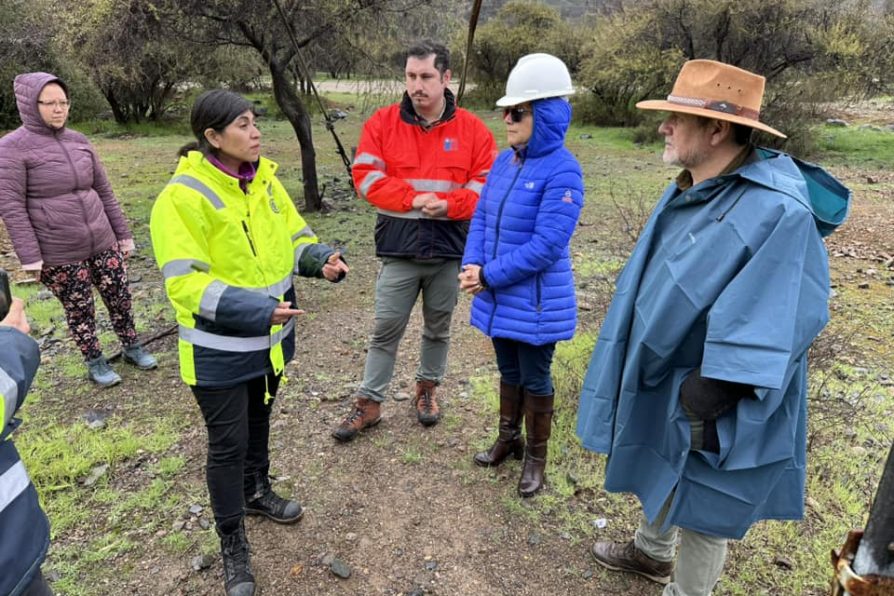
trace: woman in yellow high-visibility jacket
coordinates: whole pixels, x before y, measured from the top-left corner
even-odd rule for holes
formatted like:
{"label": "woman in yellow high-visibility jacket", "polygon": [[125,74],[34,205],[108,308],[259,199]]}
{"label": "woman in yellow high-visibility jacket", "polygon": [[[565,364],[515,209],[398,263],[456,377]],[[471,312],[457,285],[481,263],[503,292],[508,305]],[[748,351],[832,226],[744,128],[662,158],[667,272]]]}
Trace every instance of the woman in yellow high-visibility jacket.
{"label": "woman in yellow high-visibility jacket", "polygon": [[284,366],[292,358],[295,346],[293,317],[303,313],[295,307],[292,274],[340,281],[349,270],[339,252],[319,242],[274,174],[278,165],[260,156],[260,137],[251,103],[231,91],[215,90],[201,94],[192,109],[191,126],[197,140],[182,149],[178,169],[153,206],[150,226],[154,251],[178,322],[181,375],[194,394],[204,417],[208,434],[207,481],[222,551],[227,595],[253,595],[255,591],[243,521],[244,514],[264,515],[280,523],[294,523],[304,513],[298,502],[281,498],[270,488],[268,451],[269,415]]}

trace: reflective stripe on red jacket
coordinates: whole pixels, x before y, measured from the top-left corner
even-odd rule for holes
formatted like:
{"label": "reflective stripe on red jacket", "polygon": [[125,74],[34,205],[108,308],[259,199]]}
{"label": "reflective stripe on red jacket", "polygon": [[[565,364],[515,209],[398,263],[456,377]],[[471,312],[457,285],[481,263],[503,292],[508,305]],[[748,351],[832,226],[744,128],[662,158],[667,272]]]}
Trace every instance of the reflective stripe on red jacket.
{"label": "reflective stripe on red jacket", "polygon": [[[378,110],[364,125],[352,170],[354,182],[359,195],[377,208],[376,251],[378,256],[422,258],[458,258],[462,256],[469,220],[474,212],[483,185],[497,151],[493,136],[481,120],[466,110],[456,108],[453,94],[446,89],[445,96],[447,103],[443,117],[430,127],[424,127],[416,117],[410,98],[405,94],[402,102]],[[433,192],[448,202],[447,217],[431,219],[412,207],[412,201],[420,193]]]}

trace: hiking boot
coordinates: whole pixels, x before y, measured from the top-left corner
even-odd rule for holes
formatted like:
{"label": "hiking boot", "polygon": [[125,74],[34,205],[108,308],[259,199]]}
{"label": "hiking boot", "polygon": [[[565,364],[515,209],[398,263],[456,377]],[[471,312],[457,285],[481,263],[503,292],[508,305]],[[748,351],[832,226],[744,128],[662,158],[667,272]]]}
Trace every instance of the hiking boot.
{"label": "hiking boot", "polygon": [[498,438],[489,450],[476,453],[473,460],[476,465],[484,467],[499,466],[510,454],[516,459],[521,459],[524,452],[524,444],[521,437],[521,422],[523,415],[523,396],[521,387],[500,382],[500,412]]}
{"label": "hiking boot", "polygon": [[417,381],[416,388],[416,394],[413,403],[416,409],[417,418],[422,425],[427,427],[437,424],[440,418],[440,409],[434,395],[435,393],[436,382],[427,380]]}
{"label": "hiking boot", "polygon": [[149,370],[157,368],[158,364],[156,359],[138,344],[131,346],[125,347],[122,353],[122,357],[124,361],[137,367],[142,370]]}
{"label": "hiking boot", "polygon": [[122,380],[120,376],[113,370],[104,356],[101,355],[93,359],[86,361],[88,369],[88,378],[103,387],[110,387],[119,384]]}
{"label": "hiking boot", "polygon": [[380,422],[381,418],[381,403],[362,396],[357,396],[351,412],[332,432],[332,436],[338,440],[344,442],[350,441],[362,430],[374,426]]}
{"label": "hiking boot", "polygon": [[262,515],[278,523],[285,524],[291,524],[296,522],[302,517],[304,512],[301,506],[297,501],[285,499],[277,495],[269,486],[266,493],[250,501],[247,500],[244,508],[246,515]]}
{"label": "hiking boot", "polygon": [[635,573],[663,585],[669,584],[674,565],[672,561],[665,562],[654,560],[637,548],[632,540],[626,543],[610,542],[597,542],[591,547],[591,552],[597,563],[611,570]]}
{"label": "hiking boot", "polygon": [[216,528],[221,540],[221,551],[223,562],[226,596],[253,596],[255,592],[255,580],[253,576],[250,561],[250,549],[245,534],[244,525],[241,519],[237,528],[227,534],[222,533],[221,528]]}

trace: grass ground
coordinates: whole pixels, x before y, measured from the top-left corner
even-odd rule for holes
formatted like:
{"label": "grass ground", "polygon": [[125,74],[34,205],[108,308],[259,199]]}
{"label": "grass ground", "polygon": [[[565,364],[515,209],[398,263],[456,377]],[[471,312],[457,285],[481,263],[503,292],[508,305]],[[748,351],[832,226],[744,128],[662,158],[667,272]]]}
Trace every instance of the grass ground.
{"label": "grass ground", "polygon": [[[585,554],[593,539],[625,539],[636,525],[636,499],[602,491],[604,458],[583,451],[574,435],[578,389],[614,282],[647,213],[674,172],[659,164],[657,146],[635,146],[631,131],[574,126],[567,142],[584,167],[588,200],[572,247],[581,307],[579,335],[558,347],[555,366],[558,406],[549,458],[550,489],[531,502],[518,499],[514,492],[517,464],[483,472],[470,464],[470,454],[492,441],[496,403],[496,371],[487,342],[464,324],[468,302],[461,302],[450,365],[449,399],[444,422],[423,436],[393,402],[383,426],[349,447],[333,446],[325,432],[340,416],[360,371],[371,314],[375,271],[371,209],[351,197],[331,140],[318,121],[314,129],[321,180],[336,211],[306,217],[321,238],[344,245],[353,270],[348,288],[302,281],[299,299],[309,307],[301,339],[304,349],[279,400],[272,438],[279,489],[307,497],[312,512],[292,534],[267,525],[250,527],[258,569],[273,594],[393,594],[410,592],[412,586],[443,594],[557,594],[658,593],[651,584],[602,571]],[[34,284],[17,285],[44,346],[44,360],[16,438],[53,525],[53,546],[46,566],[58,594],[202,594],[220,591],[219,562],[209,572],[192,570],[193,557],[217,552],[203,479],[204,433],[192,399],[176,375],[176,344],[169,338],[152,345],[163,367],[149,376],[118,366],[126,380],[122,387],[104,392],[90,386],[66,332],[60,308]],[[829,578],[828,551],[839,546],[847,529],[863,526],[885,454],[894,439],[892,369],[894,233],[892,225],[894,134],[852,129],[824,129],[821,159],[855,190],[852,218],[829,242],[834,289],[831,323],[813,350],[807,515],[802,523],[761,523],[733,547],[717,594],[825,594]],[[131,264],[138,328],[144,336],[170,325],[173,320],[149,254],[148,219],[152,201],[174,171],[176,149],[189,139],[181,128],[127,130],[89,123],[83,126],[94,140],[143,251]],[[265,154],[282,165],[280,175],[298,205],[302,205],[298,149],[286,122],[263,121]],[[320,554],[344,552],[356,575],[343,584],[327,575]],[[346,147],[355,144],[362,117],[353,112],[337,126]],[[106,316],[99,308],[103,345],[116,348]],[[499,114],[482,111],[481,117],[502,141]],[[396,373],[396,391],[409,391],[410,365]],[[14,257],[0,249],[0,265],[15,267]],[[340,95],[334,99],[345,107],[358,104]],[[414,349],[405,341],[402,359]],[[429,574],[433,559],[441,566]]]}

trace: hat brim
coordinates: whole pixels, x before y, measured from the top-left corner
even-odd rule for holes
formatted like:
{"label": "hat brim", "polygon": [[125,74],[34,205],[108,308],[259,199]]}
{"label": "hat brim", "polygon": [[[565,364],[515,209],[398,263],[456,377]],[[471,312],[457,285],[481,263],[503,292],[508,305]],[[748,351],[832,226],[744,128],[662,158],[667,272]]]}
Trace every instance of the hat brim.
{"label": "hat brim", "polygon": [[723,112],[701,108],[681,105],[662,100],[648,100],[637,102],[636,108],[646,110],[666,111],[689,114],[714,119],[727,121],[742,125],[769,133],[782,138],[787,138],[787,135],[767,125],[755,120]]}
{"label": "hat brim", "polygon": [[568,89],[562,92],[545,92],[535,93],[525,96],[511,96],[507,95],[502,97],[496,101],[496,106],[501,107],[510,107],[537,100],[554,97],[566,97],[574,94],[576,92],[572,89]]}

